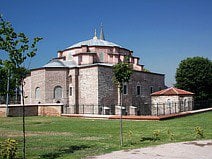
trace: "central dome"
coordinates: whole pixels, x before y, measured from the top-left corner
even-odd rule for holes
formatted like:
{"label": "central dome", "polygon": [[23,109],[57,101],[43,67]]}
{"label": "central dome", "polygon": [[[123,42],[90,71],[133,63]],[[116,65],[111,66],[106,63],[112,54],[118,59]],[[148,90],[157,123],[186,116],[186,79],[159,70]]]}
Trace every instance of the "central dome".
{"label": "central dome", "polygon": [[114,47],[118,47],[122,48],[121,46],[111,42],[95,38],[88,40],[77,43],[67,48],[69,49],[84,46],[82,45],[93,46],[108,46],[112,47],[116,46]]}
{"label": "central dome", "polygon": [[98,38],[96,32],[96,28],[95,30],[94,37],[92,39],[84,41],[82,41],[71,46],[66,49],[70,49],[80,47],[85,45],[88,46],[101,46],[114,47],[118,47],[122,48],[121,46],[111,42],[105,40],[104,35],[103,28],[102,24],[101,27],[100,38]]}

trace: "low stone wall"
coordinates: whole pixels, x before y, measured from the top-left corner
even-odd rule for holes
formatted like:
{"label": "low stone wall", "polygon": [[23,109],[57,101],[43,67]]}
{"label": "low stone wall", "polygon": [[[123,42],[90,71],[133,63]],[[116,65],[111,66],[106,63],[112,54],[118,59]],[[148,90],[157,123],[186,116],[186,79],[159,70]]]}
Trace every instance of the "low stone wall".
{"label": "low stone wall", "polygon": [[[23,108],[20,104],[19,106],[15,105],[13,106],[9,106],[9,116],[16,117],[24,116],[23,115]],[[29,105],[25,106],[25,116],[37,116],[38,112],[37,105]]]}
{"label": "low stone wall", "polygon": [[[56,116],[60,116],[62,114],[63,110],[63,104],[59,103],[60,104],[51,103],[53,104],[45,104],[29,105],[25,105],[25,116]],[[19,117],[23,115],[23,109],[22,105],[9,105],[8,108],[8,116],[15,117]],[[6,105],[0,105],[0,117],[5,117],[6,115]]]}
{"label": "low stone wall", "polygon": [[[16,105],[9,105],[8,108],[8,116],[13,117],[19,117],[23,115],[23,109],[22,105],[18,104]],[[25,108],[25,115],[28,116],[37,116],[38,114],[38,106],[36,105],[26,105]],[[0,117],[5,117],[6,115],[6,105],[1,105],[0,108]]]}
{"label": "low stone wall", "polygon": [[6,106],[0,106],[0,117],[5,117],[6,115]]}
{"label": "low stone wall", "polygon": [[63,112],[63,104],[51,103],[53,104],[39,104],[38,107],[38,115],[41,116],[60,116]]}

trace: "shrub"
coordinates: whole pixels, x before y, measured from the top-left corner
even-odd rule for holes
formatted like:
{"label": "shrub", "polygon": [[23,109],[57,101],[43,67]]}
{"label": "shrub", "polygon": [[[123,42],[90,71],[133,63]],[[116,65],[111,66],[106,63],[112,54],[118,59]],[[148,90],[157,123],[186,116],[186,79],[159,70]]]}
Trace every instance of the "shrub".
{"label": "shrub", "polygon": [[200,127],[199,126],[195,127],[194,131],[195,129],[196,138],[204,138],[203,129]]}
{"label": "shrub", "polygon": [[174,133],[169,129],[168,128],[167,133],[168,135],[170,140],[172,140],[170,141],[174,140]]}
{"label": "shrub", "polygon": [[160,136],[159,138],[161,131],[159,130],[155,130],[154,129],[153,134],[154,141],[159,140],[160,140]]}
{"label": "shrub", "polygon": [[131,145],[133,144],[132,137],[133,133],[130,129],[127,134],[127,137],[130,142],[130,146]]}
{"label": "shrub", "polygon": [[0,143],[0,158],[5,159],[15,159],[17,156],[17,144],[18,144],[16,140],[10,139],[8,139]]}

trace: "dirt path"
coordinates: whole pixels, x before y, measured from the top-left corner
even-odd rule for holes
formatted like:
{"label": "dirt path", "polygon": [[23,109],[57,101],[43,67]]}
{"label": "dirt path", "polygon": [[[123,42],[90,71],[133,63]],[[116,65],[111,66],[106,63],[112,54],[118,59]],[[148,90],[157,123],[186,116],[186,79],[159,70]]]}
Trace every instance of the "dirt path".
{"label": "dirt path", "polygon": [[202,141],[195,141],[187,142],[175,143],[160,145],[157,146],[144,148],[129,150],[116,151],[111,153],[99,156],[91,157],[86,158],[89,159],[212,159],[212,140],[206,140]]}

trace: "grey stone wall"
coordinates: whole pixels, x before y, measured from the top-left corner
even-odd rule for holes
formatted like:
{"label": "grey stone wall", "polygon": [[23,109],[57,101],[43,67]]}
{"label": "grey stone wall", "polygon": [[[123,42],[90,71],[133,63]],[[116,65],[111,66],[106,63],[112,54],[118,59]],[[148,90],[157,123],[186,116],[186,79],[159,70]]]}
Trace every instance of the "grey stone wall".
{"label": "grey stone wall", "polygon": [[[65,104],[68,103],[68,83],[67,78],[68,70],[65,68],[41,68],[43,69],[39,69],[31,71],[31,76],[27,77],[25,80],[24,93],[27,98],[25,98],[25,103],[28,104],[48,103],[55,103],[59,101],[60,102]],[[57,86],[61,86],[62,88],[62,98],[60,99],[54,99],[54,88]],[[40,89],[39,98],[36,99],[35,96],[35,91],[38,86]]]}
{"label": "grey stone wall", "polygon": [[[59,116],[63,113],[63,104],[57,104],[51,103],[53,104],[31,104],[25,105],[25,116]],[[8,110],[8,116],[15,117],[19,117],[23,116],[23,106],[18,104],[19,105],[9,105]],[[6,105],[0,105],[0,117],[5,117],[6,115]]]}
{"label": "grey stone wall", "polygon": [[88,105],[92,104],[97,105],[98,105],[98,67],[96,66],[92,67],[88,67],[80,68],[79,71],[79,79],[78,83],[79,97],[79,105],[87,104]]}
{"label": "grey stone wall", "polygon": [[31,76],[26,77],[24,80],[24,84],[25,82],[23,89],[24,87],[24,96],[26,97],[27,95],[27,98],[25,98],[25,102],[26,104],[30,104],[32,99],[31,90]]}
{"label": "grey stone wall", "polygon": [[[25,102],[27,104],[31,104],[31,103],[35,104],[35,103],[37,104],[39,102],[44,103],[45,101],[45,70],[43,69],[36,69],[38,70],[31,71],[31,75],[26,78],[25,79],[24,90]],[[35,90],[38,86],[40,89],[40,97],[39,99],[35,99]]]}
{"label": "grey stone wall", "polygon": [[[136,111],[139,111],[141,115],[142,114],[151,114],[151,105],[150,107],[151,102],[150,95],[151,93],[165,88],[164,78],[165,78],[163,74],[147,73],[149,72],[134,71],[129,82],[130,83],[126,83],[127,87],[127,94],[123,96],[123,105],[126,106],[126,113],[130,115],[131,109],[130,105],[131,106],[135,106],[137,107]],[[114,105],[114,106],[118,104],[118,90],[116,84],[115,86],[112,79],[113,77],[113,72],[112,67],[100,66],[99,65],[98,72],[99,72],[98,81],[99,86],[98,87],[98,91],[99,105]],[[138,84],[140,87],[140,95],[137,95],[137,88]]]}
{"label": "grey stone wall", "polygon": [[109,106],[112,105],[117,105],[118,99],[117,89],[115,84],[113,82],[113,72],[112,67],[103,66],[99,66],[98,69],[98,104],[101,105]]}
{"label": "grey stone wall", "polygon": [[[89,105],[95,105],[95,113],[98,114],[101,110],[97,107],[102,105],[111,107],[112,104],[115,111],[115,107],[118,103],[118,91],[117,87],[113,82],[113,68],[109,66],[97,65],[93,66],[87,66],[76,68],[69,69],[67,68],[44,68],[32,71],[30,77],[26,78],[25,92],[25,96],[29,96],[26,99],[26,104],[50,103],[54,103],[59,102],[73,107],[68,109],[70,113],[77,113],[82,112],[89,109],[83,106]],[[147,106],[150,105],[150,94],[155,91],[165,88],[164,79],[164,75],[160,74],[150,73],[139,71],[134,71],[129,82],[127,85],[128,90],[126,95],[123,95],[123,103],[126,107],[126,112],[130,112],[130,106],[136,106],[138,111],[145,109],[151,110]],[[62,87],[62,99],[54,99],[54,89],[57,85]],[[40,99],[35,99],[35,89],[40,86]],[[138,84],[141,88],[140,95],[137,95],[137,88]],[[70,86],[72,89],[72,93],[70,96]],[[84,110],[80,110],[80,106],[84,107]],[[92,107],[89,111],[93,111]]]}
{"label": "grey stone wall", "polygon": [[[19,105],[9,105],[8,108],[8,116],[13,117],[19,117],[23,116],[23,106],[18,104]],[[25,105],[25,116],[37,116],[38,114],[38,106],[36,105]],[[6,105],[1,105],[0,108],[0,117],[6,117]]]}
{"label": "grey stone wall", "polygon": [[[45,103],[54,103],[58,102],[66,104],[68,103],[68,78],[67,80],[68,74],[68,69],[64,68],[46,68],[45,77],[44,79],[45,83]],[[54,99],[54,88],[57,86],[61,86],[62,88],[62,99]]]}
{"label": "grey stone wall", "polygon": [[[68,78],[69,90],[68,89],[69,93],[69,105],[73,105],[78,104],[78,82],[79,76],[78,69],[76,68],[72,69],[69,70]],[[70,92],[70,87],[72,90],[71,95]]]}
{"label": "grey stone wall", "polygon": [[[46,83],[45,78],[45,70],[43,69],[38,69],[40,70],[32,71],[31,74],[31,88],[30,103],[37,104],[40,102],[40,103],[44,103],[45,101],[45,81]],[[38,86],[40,89],[40,94],[38,99],[35,99],[35,90]]]}
{"label": "grey stone wall", "polygon": [[[123,105],[126,105],[126,111],[129,112],[130,112],[130,107],[128,106],[133,106],[137,107],[137,112],[138,110],[139,114],[150,114],[151,112],[150,105],[151,101],[150,99],[151,89],[153,92],[165,88],[164,79],[164,75],[160,74],[149,73],[145,72],[138,71],[134,71],[128,84],[127,83],[128,89],[127,94],[125,95],[123,95]],[[138,84],[140,87],[140,95],[137,95],[137,88]],[[151,88],[152,86],[152,90]]]}

